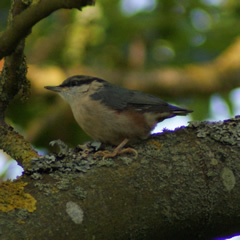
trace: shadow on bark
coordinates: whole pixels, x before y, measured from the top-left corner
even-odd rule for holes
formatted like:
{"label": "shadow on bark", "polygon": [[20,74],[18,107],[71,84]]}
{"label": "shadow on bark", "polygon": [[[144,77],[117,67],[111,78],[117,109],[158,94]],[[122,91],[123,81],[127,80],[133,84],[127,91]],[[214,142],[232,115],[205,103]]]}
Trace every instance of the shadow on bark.
{"label": "shadow on bark", "polygon": [[[240,232],[239,202],[240,188],[238,183],[240,179],[239,153],[240,147],[240,117],[216,123],[202,122],[191,122],[187,128],[180,128],[172,132],[165,131],[133,146],[138,150],[139,155],[136,160],[130,155],[122,155],[113,159],[103,159],[93,157],[93,146],[88,145],[71,148],[61,145],[58,155],[49,155],[33,160],[31,168],[20,178],[12,183],[8,183],[8,197],[4,196],[3,187],[6,182],[0,185],[0,229],[1,239],[88,239],[212,239],[216,237]],[[7,206],[16,208],[10,211],[6,210]],[[20,191],[13,191],[14,187]]]}

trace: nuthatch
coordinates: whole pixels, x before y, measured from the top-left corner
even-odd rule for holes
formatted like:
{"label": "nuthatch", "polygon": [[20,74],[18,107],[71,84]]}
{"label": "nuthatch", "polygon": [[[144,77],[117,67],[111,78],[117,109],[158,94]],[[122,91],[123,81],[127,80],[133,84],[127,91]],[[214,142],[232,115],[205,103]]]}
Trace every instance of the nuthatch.
{"label": "nuthatch", "polygon": [[135,152],[137,151],[131,148],[122,149],[129,140],[140,139],[146,139],[150,134],[151,130],[153,130],[157,123],[163,121],[164,119],[173,117],[177,115],[186,115],[192,111],[177,107],[169,104],[159,98],[139,91],[126,89],[112,84],[99,78],[80,75],[67,78],[63,83],[58,86],[45,86],[46,89],[56,92],[65,100],[70,104],[74,116],[77,122],[86,133],[94,139],[106,143],[119,146],[111,153],[104,151],[103,155],[106,157],[113,157],[123,152]]}

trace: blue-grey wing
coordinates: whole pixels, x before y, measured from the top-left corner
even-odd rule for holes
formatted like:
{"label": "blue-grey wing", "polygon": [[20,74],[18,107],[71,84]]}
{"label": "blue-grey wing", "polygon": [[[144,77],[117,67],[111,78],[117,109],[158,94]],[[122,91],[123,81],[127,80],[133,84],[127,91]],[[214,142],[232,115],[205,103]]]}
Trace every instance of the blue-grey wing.
{"label": "blue-grey wing", "polygon": [[131,97],[132,94],[130,90],[117,86],[111,84],[107,82],[105,82],[103,86],[97,91],[93,94],[91,96],[92,99],[101,101],[103,104],[115,110],[120,110],[118,111],[124,110],[127,106],[128,101]]}
{"label": "blue-grey wing", "polygon": [[171,105],[157,97],[138,91],[128,90],[128,89],[113,85],[106,82],[103,88],[90,96],[95,100],[100,100],[104,104],[112,108],[112,109],[120,111],[125,110],[129,110],[133,109],[139,112],[155,112],[159,113],[164,112],[173,112],[177,115],[185,115],[191,111],[186,110],[175,106]]}
{"label": "blue-grey wing", "polygon": [[146,112],[164,113],[168,113],[176,115],[186,115],[191,112],[193,112],[191,110],[187,110],[173,105],[171,105],[157,97],[153,96],[152,95],[137,91],[133,91],[133,93],[130,100],[127,105],[128,105],[128,107],[136,109],[137,111]]}

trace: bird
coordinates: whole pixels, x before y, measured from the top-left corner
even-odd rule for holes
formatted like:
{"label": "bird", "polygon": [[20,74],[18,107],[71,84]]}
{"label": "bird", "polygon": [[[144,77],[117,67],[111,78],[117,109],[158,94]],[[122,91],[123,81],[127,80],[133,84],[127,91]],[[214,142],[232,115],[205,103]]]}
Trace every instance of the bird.
{"label": "bird", "polygon": [[182,108],[169,104],[157,97],[137,90],[132,90],[119,86],[115,85],[100,78],[96,77],[81,75],[77,75],[69,77],[57,86],[45,86],[46,89],[57,93],[70,105],[75,119],[81,128],[91,137],[97,141],[117,146],[112,152],[106,151],[98,151],[104,158],[111,157],[127,152],[134,152],[137,156],[137,151],[132,148],[123,148],[129,141],[148,138],[151,132],[160,121],[179,115],[184,116],[194,111]]}

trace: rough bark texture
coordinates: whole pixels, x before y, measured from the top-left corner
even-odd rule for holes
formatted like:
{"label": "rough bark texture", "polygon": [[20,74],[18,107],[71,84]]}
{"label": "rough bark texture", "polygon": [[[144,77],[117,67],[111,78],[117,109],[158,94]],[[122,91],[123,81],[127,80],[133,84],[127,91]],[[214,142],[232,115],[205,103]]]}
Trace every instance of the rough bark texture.
{"label": "rough bark texture", "polygon": [[25,140],[23,136],[22,136],[17,132],[10,126],[3,122],[3,123],[0,124],[0,149],[2,149],[14,159],[15,159],[19,162],[17,163],[27,169],[28,168],[32,158],[34,157],[38,157],[38,153],[33,149],[30,143]]}
{"label": "rough bark texture", "polygon": [[2,240],[11,239],[72,239],[168,239],[207,239],[240,231],[240,206],[239,202],[240,192],[240,166],[239,162],[240,140],[240,117],[218,123],[192,122],[188,128],[181,128],[173,132],[166,131],[134,146],[138,151],[139,155],[136,160],[129,154],[106,160],[96,159],[91,152],[93,146],[80,146],[74,149],[68,149],[65,145],[60,145],[60,151],[57,156],[49,155],[33,161],[32,168],[22,177],[12,183],[7,182],[0,185],[0,236]]}
{"label": "rough bark texture", "polygon": [[54,0],[28,1],[14,0],[12,3],[12,7],[9,13],[9,21],[7,29],[0,34],[0,59],[5,57],[3,70],[1,71],[0,78],[0,148],[16,160],[26,169],[28,168],[32,157],[36,157],[38,156],[37,152],[33,150],[29,142],[28,142],[11,127],[5,123],[5,112],[11,101],[21,92],[21,96],[22,100],[26,100],[28,98],[30,91],[30,83],[26,80],[27,67],[24,54],[25,38],[31,31],[31,29],[37,22],[51,14],[53,12],[61,8],[76,8],[80,9],[89,4],[93,4],[93,0],[81,0],[83,1],[75,0]]}
{"label": "rough bark texture", "polygon": [[[26,79],[27,67],[24,53],[25,39],[19,39],[18,43],[14,46],[14,50],[11,55],[5,57],[4,65],[0,75],[0,149],[4,150],[7,153],[12,157],[17,160],[19,164],[20,164],[26,168],[31,160],[32,157],[37,157],[38,155],[36,151],[34,151],[29,142],[26,141],[23,136],[20,135],[9,126],[5,122],[5,112],[11,101],[15,98],[17,94],[21,95],[21,100],[26,100],[30,93],[30,82]],[[28,5],[19,0],[14,0],[16,1],[12,1],[12,6],[11,10],[9,14],[9,27],[13,23],[15,18],[19,16],[23,12],[24,12]]]}

